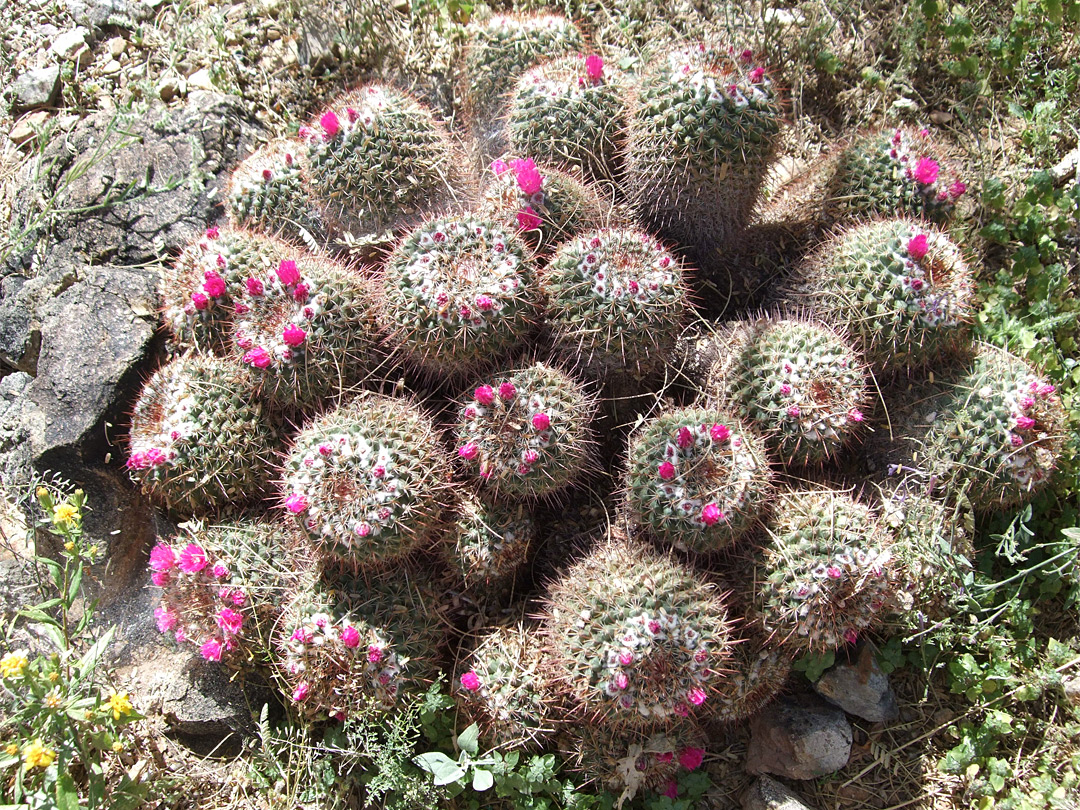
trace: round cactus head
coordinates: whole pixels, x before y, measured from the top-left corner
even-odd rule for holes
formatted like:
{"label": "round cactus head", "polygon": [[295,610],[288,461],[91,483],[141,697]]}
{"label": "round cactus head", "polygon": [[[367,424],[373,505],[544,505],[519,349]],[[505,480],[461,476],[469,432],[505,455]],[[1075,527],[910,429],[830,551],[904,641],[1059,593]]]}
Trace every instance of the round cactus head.
{"label": "round cactus head", "polygon": [[867,378],[861,358],[845,338],[822,324],[810,320],[765,318],[752,322],[737,322],[715,336],[719,345],[718,358],[708,373],[705,388],[710,395],[733,402],[764,435],[779,461],[787,465],[818,464],[831,457],[855,437],[863,424],[867,397]]}
{"label": "round cactus head", "polygon": [[625,229],[605,229],[586,232],[560,245],[541,277],[547,303],[548,321],[558,348],[601,377],[620,370],[644,375],[661,367],[676,340],[689,313],[687,286],[684,271],[676,258],[647,233]]}
{"label": "round cactus head", "polygon": [[554,675],[587,716],[600,718],[607,726],[644,728],[713,712],[711,695],[718,686],[730,654],[729,629],[725,604],[693,570],[636,542],[616,537],[606,542],[571,567],[562,578],[551,585],[546,598],[545,653]]}
{"label": "round cactus head", "polygon": [[772,701],[783,688],[791,671],[792,655],[789,650],[765,643],[763,638],[746,628],[738,643],[733,646],[733,660],[729,666],[729,671],[718,687],[716,698],[717,709],[716,719],[727,724],[746,720]]}
{"label": "round cactus head", "polygon": [[857,640],[860,633],[878,621],[893,594],[894,563],[887,535],[873,511],[843,493],[825,490],[783,493],[776,506],[776,520],[755,564],[753,602],[755,617],[770,640],[796,650],[820,653]]}
{"label": "round cactus head", "polygon": [[883,214],[889,216],[911,215],[944,224],[951,218],[958,200],[967,190],[957,170],[949,166],[942,156],[943,151],[927,129],[900,127],[892,130],[864,135],[855,139],[841,154],[832,183],[831,198],[842,214]]}
{"label": "round cactus head", "polygon": [[631,444],[627,463],[626,492],[630,509],[637,521],[664,542],[682,550],[706,553],[730,546],[758,522],[772,494],[771,476],[763,440],[729,413],[717,410],[686,408],[662,414],[646,422]]}
{"label": "round cactus head", "polygon": [[931,404],[935,413],[926,441],[926,458],[941,487],[950,495],[964,494],[976,510],[993,510],[1025,503],[1048,484],[1060,458],[1067,434],[1066,417],[1054,385],[1017,356],[982,343],[970,368],[950,385],[950,390]]}
{"label": "round cactus head", "polygon": [[529,70],[520,77],[512,91],[507,120],[507,132],[510,145],[515,152],[532,156],[557,166],[581,171],[585,177],[595,181],[612,181],[618,173],[619,148],[625,125],[624,80],[620,70],[595,54],[579,54],[549,61]]}
{"label": "round cactus head", "polygon": [[345,405],[314,420],[297,436],[287,459],[282,487],[285,509],[296,518],[321,551],[353,567],[377,567],[399,559],[426,542],[441,525],[450,473],[433,421],[410,401],[363,392]]}
{"label": "round cactus head", "polygon": [[461,182],[461,162],[443,125],[421,104],[408,95],[385,85],[369,84],[336,100],[315,122],[299,131],[306,145],[309,186],[326,219],[337,228],[358,237],[376,234],[415,223],[426,213],[440,209],[454,200]]}
{"label": "round cactus head", "polygon": [[555,707],[559,699],[541,675],[540,643],[536,628],[531,626],[497,627],[483,636],[473,651],[461,665],[461,673],[452,688],[458,703],[467,715],[481,724],[485,737],[495,746],[502,748],[536,748],[551,736],[556,727]]}
{"label": "round cactus head", "polygon": [[931,364],[968,343],[975,300],[973,274],[960,249],[945,233],[911,219],[886,219],[844,228],[827,241],[818,252],[805,262],[797,291],[811,310],[831,322],[844,325],[872,365],[883,370],[905,370]]}
{"label": "round cactus head", "polygon": [[246,371],[218,358],[194,354],[175,359],[154,373],[142,389],[132,414],[127,466],[132,478],[154,499],[184,515],[234,511],[264,496],[274,459],[276,435],[264,418],[262,407],[254,398],[254,382]]}
{"label": "round cactus head", "polygon": [[203,236],[185,248],[175,262],[163,273],[161,291],[164,304],[164,320],[174,342],[181,347],[198,348],[205,351],[223,352],[226,348],[236,308],[242,297],[246,278],[254,274],[260,274],[276,266],[288,254],[288,246],[260,234],[240,228],[213,228],[207,230]]}
{"label": "round cactus head", "polygon": [[582,384],[558,369],[541,363],[526,368],[502,373],[485,379],[465,396],[458,408],[456,433],[457,455],[469,476],[477,479],[485,490],[498,495],[529,497],[548,495],[573,482],[585,470],[592,441],[590,425],[596,404]]}
{"label": "round cactus head", "polygon": [[259,652],[279,614],[282,595],[303,569],[307,545],[296,530],[278,523],[240,522],[212,527],[186,524],[188,530],[169,541],[159,543],[152,549],[149,562],[154,584],[163,588],[160,605],[155,611],[156,626],[163,633],[174,635],[177,641],[194,644],[206,660],[241,663]]}
{"label": "round cactus head", "polygon": [[454,529],[455,545],[447,550],[451,563],[462,574],[467,588],[488,593],[512,584],[520,568],[525,562],[529,549],[537,534],[537,528],[528,508],[521,504],[487,504],[474,497],[465,497],[462,501]]}
{"label": "round cactus head", "polygon": [[246,279],[233,326],[233,348],[237,360],[251,369],[265,395],[279,407],[311,409],[364,378],[380,362],[374,325],[372,288],[365,276],[333,261],[294,251],[289,258]]}
{"label": "round cactus head", "polygon": [[538,304],[531,253],[514,231],[500,222],[472,215],[431,221],[419,227],[406,236],[387,261],[383,279],[383,301],[380,307],[385,328],[407,359],[433,374],[460,374],[490,363],[521,344],[532,330]]}
{"label": "round cactus head", "polygon": [[754,54],[699,44],[672,49],[651,64],[633,95],[628,121],[625,190],[639,215],[661,233],[697,253],[699,260],[728,243],[744,229],[777,145],[782,115],[777,93],[765,69],[755,64]]}
{"label": "round cactus head", "polygon": [[609,218],[611,207],[591,185],[584,183],[571,174],[537,164],[531,159],[521,159],[505,156],[491,162],[485,177],[482,197],[481,210],[485,216],[519,232],[542,252],[547,252],[559,242],[581,231],[598,227]]}
{"label": "round cactus head", "polygon": [[327,241],[326,227],[309,191],[302,180],[307,160],[306,148],[299,141],[280,139],[266,144],[241,163],[231,174],[225,196],[226,209],[231,222],[271,235],[277,236],[299,245],[321,245]]}

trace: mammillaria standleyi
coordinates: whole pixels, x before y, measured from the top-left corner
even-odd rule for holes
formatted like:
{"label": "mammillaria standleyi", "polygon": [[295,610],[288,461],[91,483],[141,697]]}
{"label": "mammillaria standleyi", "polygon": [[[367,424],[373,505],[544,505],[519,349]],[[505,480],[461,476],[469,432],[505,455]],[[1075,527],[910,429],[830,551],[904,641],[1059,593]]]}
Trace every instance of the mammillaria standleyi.
{"label": "mammillaria standleyi", "polygon": [[283,485],[284,506],[307,531],[319,549],[351,566],[378,566],[405,555],[430,539],[441,524],[450,472],[435,427],[429,417],[410,401],[363,392],[345,405],[314,420],[296,437],[286,462]]}
{"label": "mammillaria standleyi", "polygon": [[707,553],[732,545],[759,520],[771,495],[770,470],[763,440],[728,412],[689,408],[661,414],[647,422],[630,444],[625,492],[634,518],[665,543],[681,549]]}
{"label": "mammillaria standleyi", "polygon": [[232,511],[263,496],[274,459],[276,434],[265,420],[261,404],[254,398],[254,381],[244,369],[212,356],[190,354],[175,359],[158,370],[145,384],[133,409],[127,466],[132,477],[150,496],[185,515]]}
{"label": "mammillaria standleyi", "polygon": [[584,471],[592,442],[590,426],[596,403],[580,383],[560,370],[542,363],[489,378],[474,388],[458,408],[456,433],[457,455],[468,474],[479,480],[484,490],[499,495],[530,497],[549,494],[573,482]]}

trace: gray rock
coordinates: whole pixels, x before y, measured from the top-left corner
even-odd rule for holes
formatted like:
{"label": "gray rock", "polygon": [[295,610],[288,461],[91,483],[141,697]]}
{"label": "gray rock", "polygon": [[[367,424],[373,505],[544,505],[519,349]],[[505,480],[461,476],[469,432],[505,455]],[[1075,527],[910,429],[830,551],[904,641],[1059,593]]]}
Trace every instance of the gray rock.
{"label": "gray rock", "polygon": [[14,80],[10,88],[12,112],[17,115],[29,110],[53,105],[60,87],[60,68],[56,64],[26,71]]}
{"label": "gray rock", "polygon": [[756,716],[751,723],[751,737],[745,767],[749,773],[758,775],[767,773],[793,779],[811,779],[834,772],[844,767],[849,759],[852,740],[852,729],[843,712],[812,694],[803,694],[779,699]]}
{"label": "gray rock", "polygon": [[154,10],[150,4],[135,0],[68,0],[67,7],[73,19],[79,24],[87,27],[95,32],[107,27],[115,27],[133,30],[137,25],[153,16]]}
{"label": "gray rock", "polygon": [[743,810],[808,810],[807,806],[792,792],[784,785],[768,776],[760,776],[741,797],[741,803]]}
{"label": "gray rock", "polygon": [[870,722],[893,722],[899,718],[899,708],[887,675],[881,670],[871,646],[862,644],[856,662],[842,662],[829,669],[814,685],[815,691],[827,700],[847,712]]}
{"label": "gray rock", "polygon": [[58,58],[64,61],[75,59],[83,48],[87,46],[88,29],[82,26],[78,26],[73,29],[65,32],[56,37],[50,49]]}
{"label": "gray rock", "polygon": [[340,26],[335,24],[329,17],[317,16],[313,14],[307,14],[300,20],[299,35],[296,42],[298,58],[301,65],[308,66],[313,72],[334,66],[338,60],[335,38]]}
{"label": "gray rock", "polygon": [[220,665],[205,661],[196,654],[176,673],[162,699],[162,712],[173,729],[180,734],[221,739],[235,732],[243,732],[251,727],[251,716],[244,693],[239,684],[230,680],[228,674]]}
{"label": "gray rock", "polygon": [[10,367],[32,375],[36,373],[37,356],[40,349],[41,336],[36,317],[36,307],[33,301],[40,289],[40,284],[6,285],[11,278],[26,280],[21,276],[9,276],[4,279],[5,285],[12,288],[9,295],[6,289],[0,303],[0,362]]}

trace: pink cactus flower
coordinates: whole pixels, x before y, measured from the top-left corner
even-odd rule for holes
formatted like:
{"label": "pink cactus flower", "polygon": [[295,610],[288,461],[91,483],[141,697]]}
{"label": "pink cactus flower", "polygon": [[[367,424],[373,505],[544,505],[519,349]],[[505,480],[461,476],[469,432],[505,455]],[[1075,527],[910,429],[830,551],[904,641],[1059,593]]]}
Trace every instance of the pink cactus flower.
{"label": "pink cactus flower", "polygon": [[174,636],[177,643],[184,643],[187,639],[186,632],[183,626],[181,626],[176,629]]}
{"label": "pink cactus flower", "polygon": [[257,346],[244,354],[243,358],[243,362],[254,367],[262,369],[268,368],[272,362],[272,357],[262,346]]}
{"label": "pink cactus flower", "polygon": [[693,771],[700,767],[703,761],[705,752],[703,749],[695,747],[688,747],[679,753],[679,761],[682,766],[688,770]]}
{"label": "pink cactus flower", "polygon": [[523,459],[526,465],[530,465],[534,463],[539,459],[540,455],[537,450],[530,448],[523,453]]}
{"label": "pink cactus flower", "polygon": [[253,296],[260,296],[264,294],[264,286],[262,281],[253,277],[249,277],[246,281],[246,287],[249,294]]}
{"label": "pink cactus flower", "polygon": [[1055,393],[1056,389],[1054,385],[1047,383],[1043,383],[1038,386],[1038,394],[1043,397],[1049,396]]}
{"label": "pink cactus flower", "polygon": [[476,297],[475,304],[477,309],[484,312],[491,311],[494,307],[494,301],[489,296],[481,295]]}
{"label": "pink cactus flower", "polygon": [[159,607],[155,609],[154,614],[158,630],[163,633],[169,632],[174,630],[177,624],[178,618],[176,614],[168,609],[163,607]]}
{"label": "pink cactus flower", "polygon": [[208,296],[215,298],[222,296],[226,293],[226,287],[224,279],[215,271],[209,270],[204,273],[204,280],[203,289]]}
{"label": "pink cactus flower", "polygon": [[1024,445],[1024,439],[1020,436],[1016,434],[1010,434],[1010,443],[1013,448],[1018,448]]}
{"label": "pink cactus flower", "polygon": [[707,693],[699,687],[692,687],[687,694],[687,698],[691,704],[698,706],[702,705],[707,699]]}
{"label": "pink cactus flower", "polygon": [[311,139],[314,135],[314,131],[310,127],[306,126],[301,126],[298,130],[298,137],[302,139],[307,140]]}
{"label": "pink cactus flower", "polygon": [[234,306],[234,313],[237,315],[242,315],[247,313],[251,310],[248,306],[240,302],[236,302]]}
{"label": "pink cactus flower", "polygon": [[528,195],[532,195],[542,190],[543,178],[539,172],[534,162],[530,157],[525,159],[513,161],[510,165],[515,173],[518,185],[522,192]]}
{"label": "pink cactus flower", "polygon": [[544,431],[548,430],[551,424],[551,418],[545,413],[541,412],[534,415],[531,420],[534,428],[539,431]]}
{"label": "pink cactus flower", "polygon": [[475,691],[479,689],[481,685],[481,682],[475,671],[470,670],[462,675],[460,679],[461,685],[466,689],[470,691]]}
{"label": "pink cactus flower", "polygon": [[785,383],[781,385],[780,391],[781,391],[782,395],[790,395],[792,390],[790,384]]}
{"label": "pink cactus flower", "polygon": [[224,650],[224,646],[221,640],[212,638],[202,644],[200,651],[205,660],[217,662],[220,661]]}
{"label": "pink cactus flower", "polygon": [[674,466],[671,462],[665,461],[658,466],[658,474],[662,480],[670,480],[676,475],[676,470]]}
{"label": "pink cactus flower", "polygon": [[852,422],[859,423],[863,421],[864,417],[863,413],[859,409],[853,408],[848,412],[848,417]]}
{"label": "pink cactus flower", "polygon": [[716,503],[710,503],[705,505],[702,511],[701,516],[702,521],[708,526],[714,525],[718,522],[723,519],[724,515]]}
{"label": "pink cactus flower", "polygon": [[329,139],[337,135],[341,128],[340,122],[338,117],[334,111],[328,110],[320,117],[320,124],[326,134],[326,138]]}
{"label": "pink cactus flower", "polygon": [[309,506],[308,499],[301,493],[291,493],[285,501],[284,506],[290,513],[297,514],[306,510]]}
{"label": "pink cactus flower", "polygon": [[152,582],[155,586],[164,587],[170,582],[170,576],[169,572],[163,571],[156,571],[151,574]]}
{"label": "pink cactus flower", "polygon": [[149,567],[154,571],[170,571],[177,563],[177,555],[173,548],[165,544],[159,543],[154,546],[150,554]]}
{"label": "pink cactus flower", "polygon": [[726,441],[730,438],[731,432],[727,426],[720,424],[714,424],[710,429],[710,435],[713,441],[718,443]]}
{"label": "pink cactus flower", "polygon": [[370,663],[377,664],[382,660],[384,653],[382,649],[375,645],[369,645],[367,658]]}
{"label": "pink cactus flower", "polygon": [[669,779],[666,783],[662,795],[676,801],[678,795],[678,782],[674,779]]}
{"label": "pink cactus flower", "polygon": [[765,74],[765,68],[759,66],[752,70],[749,75],[750,82],[756,84],[763,81]]}
{"label": "pink cactus flower", "polygon": [[217,617],[217,623],[220,629],[227,635],[236,635],[240,633],[243,625],[243,616],[238,612],[229,608],[223,608],[219,613]]}
{"label": "pink cactus flower", "polygon": [[602,80],[604,63],[600,55],[592,54],[587,57],[585,61],[586,76],[590,80],[594,82]]}
{"label": "pink cactus flower", "polygon": [[195,309],[201,311],[207,309],[209,304],[209,300],[207,296],[197,292],[192,294],[191,299]]}
{"label": "pink cactus flower", "polygon": [[749,63],[753,61],[753,51],[750,49],[745,49],[740,55],[740,60],[745,63]]}
{"label": "pink cactus flower", "polygon": [[1036,421],[1031,417],[1024,415],[1020,415],[1015,418],[1017,430],[1029,430],[1035,427]]}
{"label": "pink cactus flower", "polygon": [[309,644],[312,640],[313,636],[311,631],[303,627],[298,627],[290,637],[290,640],[298,642],[302,644]]}
{"label": "pink cactus flower", "polygon": [[619,656],[618,660],[622,666],[630,666],[634,661],[634,656],[633,652],[629,651],[623,651]]}
{"label": "pink cactus flower", "polygon": [[543,222],[542,218],[538,215],[532,207],[527,205],[517,212],[516,218],[519,228],[524,231],[532,231],[537,230],[542,226]]}
{"label": "pink cactus flower", "polygon": [[474,397],[477,402],[484,406],[489,406],[495,401],[495,394],[494,390],[491,386],[485,385],[476,388],[474,392]]}
{"label": "pink cactus flower", "polygon": [[685,449],[693,444],[693,437],[691,432],[688,427],[684,426],[678,429],[676,438],[679,449]]}
{"label": "pink cactus flower", "polygon": [[831,579],[839,579],[842,577],[843,573],[839,567],[833,566],[829,566],[826,570],[827,576]]}
{"label": "pink cactus flower", "polygon": [[940,168],[938,163],[930,158],[924,157],[917,160],[913,175],[915,180],[920,184],[929,185],[935,183],[938,177]]}
{"label": "pink cactus flower", "polygon": [[801,411],[798,406],[792,405],[787,409],[787,413],[789,417],[796,418],[800,417]]}
{"label": "pink cactus flower", "polygon": [[954,201],[966,193],[967,187],[963,181],[957,180],[951,184],[948,190],[948,196]]}
{"label": "pink cactus flower", "polygon": [[845,641],[850,644],[855,644],[858,640],[858,636],[857,632],[853,629],[849,628],[844,632],[843,636]]}
{"label": "pink cactus flower", "polygon": [[509,170],[509,167],[505,161],[501,159],[494,159],[490,165],[491,170],[497,177]]}
{"label": "pink cactus flower", "polygon": [[623,690],[627,689],[629,682],[628,676],[624,673],[621,672],[616,674],[614,681],[616,688]]}
{"label": "pink cactus flower", "polygon": [[478,445],[472,442],[468,442],[458,448],[458,456],[463,459],[470,461],[475,459],[479,453],[479,449]]}
{"label": "pink cactus flower", "polygon": [[360,635],[357,629],[351,625],[346,627],[341,631],[340,638],[345,647],[353,649],[359,646],[360,640]]}
{"label": "pink cactus flower", "polygon": [[264,181],[268,182],[272,180],[272,171],[269,169],[264,169],[262,172],[262,176]]}
{"label": "pink cactus flower", "polygon": [[276,271],[276,274],[282,284],[287,286],[295,284],[300,281],[300,276],[295,260],[283,260]]}
{"label": "pink cactus flower", "polygon": [[208,239],[215,240],[219,237],[219,231],[217,227],[211,227],[206,230],[205,234]]}
{"label": "pink cactus flower", "polygon": [[208,560],[205,552],[199,545],[190,542],[180,553],[178,563],[180,570],[184,573],[191,574],[200,572],[208,565]]}
{"label": "pink cactus flower", "polygon": [[516,388],[511,382],[505,382],[499,385],[498,393],[499,397],[505,401],[513,400],[516,396]]}
{"label": "pink cactus flower", "polygon": [[237,589],[232,591],[230,598],[230,600],[234,606],[238,607],[243,606],[246,600],[246,594],[243,590]]}
{"label": "pink cactus flower", "polygon": [[285,344],[291,347],[298,347],[303,344],[306,339],[307,333],[301,328],[293,324],[291,324],[285,328],[283,335],[283,340]]}
{"label": "pink cactus flower", "polygon": [[294,300],[300,303],[306,302],[309,296],[309,288],[305,283],[301,282],[296,285],[296,286],[293,292],[293,296]]}
{"label": "pink cactus flower", "polygon": [[306,682],[301,682],[296,687],[292,695],[293,701],[298,703],[304,701],[310,691],[310,685]]}
{"label": "pink cactus flower", "polygon": [[214,564],[212,571],[213,576],[217,579],[223,579],[229,575],[229,569],[224,563],[219,561]]}
{"label": "pink cactus flower", "polygon": [[915,261],[920,261],[924,258],[928,251],[928,242],[926,234],[918,234],[910,239],[907,244],[906,249],[909,256]]}

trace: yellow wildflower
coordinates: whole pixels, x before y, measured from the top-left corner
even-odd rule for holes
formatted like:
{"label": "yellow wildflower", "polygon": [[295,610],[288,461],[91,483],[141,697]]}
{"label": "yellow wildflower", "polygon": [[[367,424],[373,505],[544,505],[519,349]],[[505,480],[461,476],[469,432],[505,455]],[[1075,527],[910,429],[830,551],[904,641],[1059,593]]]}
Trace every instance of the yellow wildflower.
{"label": "yellow wildflower", "polygon": [[51,749],[44,746],[40,740],[36,740],[24,749],[24,759],[27,769],[31,769],[39,767],[44,769],[53,763],[56,757],[56,753]]}
{"label": "yellow wildflower", "polygon": [[52,683],[57,683],[60,677],[59,673],[55,671],[48,673],[48,680]]}
{"label": "yellow wildflower", "polygon": [[19,749],[17,743],[10,743],[6,746],[5,750],[7,754],[13,756],[17,754]]}
{"label": "yellow wildflower", "polygon": [[70,552],[74,550],[75,545],[73,541],[68,541],[63,545],[66,551]]}
{"label": "yellow wildflower", "polygon": [[43,499],[49,496],[49,493],[48,489],[42,486],[37,488],[36,493],[37,498]]}
{"label": "yellow wildflower", "polygon": [[127,693],[122,693],[118,694],[114,692],[110,696],[108,702],[111,710],[113,714],[114,720],[118,721],[122,715],[130,714],[133,710]]}
{"label": "yellow wildflower", "polygon": [[73,522],[78,518],[79,512],[77,507],[69,503],[62,503],[55,506],[52,519],[54,524],[67,523]]}
{"label": "yellow wildflower", "polygon": [[11,678],[18,677],[22,675],[28,663],[26,651],[19,651],[9,652],[0,659],[0,677],[7,678]]}
{"label": "yellow wildflower", "polygon": [[90,547],[88,551],[89,556],[92,557],[96,556],[100,548],[95,544]]}
{"label": "yellow wildflower", "polygon": [[119,740],[112,743],[112,749],[115,753],[119,753],[123,751],[124,747],[123,743]]}
{"label": "yellow wildflower", "polygon": [[44,703],[47,708],[51,710],[57,710],[62,704],[62,698],[56,689],[52,689],[44,698]]}

